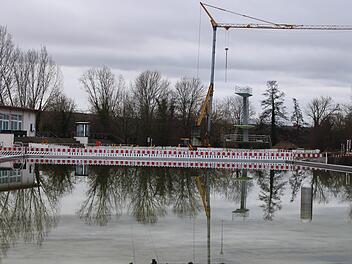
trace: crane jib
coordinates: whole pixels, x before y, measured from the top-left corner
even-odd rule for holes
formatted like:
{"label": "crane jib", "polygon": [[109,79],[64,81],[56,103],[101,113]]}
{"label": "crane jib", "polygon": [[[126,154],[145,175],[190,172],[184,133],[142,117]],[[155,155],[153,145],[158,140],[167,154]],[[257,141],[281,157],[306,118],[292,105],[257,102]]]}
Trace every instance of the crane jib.
{"label": "crane jib", "polygon": [[352,26],[346,25],[305,25],[283,24],[272,25],[266,24],[233,24],[221,23],[217,23],[217,27],[222,28],[228,29],[232,28],[247,29],[269,29],[298,30],[332,30],[347,31],[352,30]]}

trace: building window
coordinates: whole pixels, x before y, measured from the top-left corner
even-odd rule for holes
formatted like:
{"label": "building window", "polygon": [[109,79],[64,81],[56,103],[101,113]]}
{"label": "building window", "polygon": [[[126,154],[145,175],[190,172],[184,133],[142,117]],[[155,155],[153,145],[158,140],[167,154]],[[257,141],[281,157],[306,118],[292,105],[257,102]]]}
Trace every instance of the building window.
{"label": "building window", "polygon": [[9,115],[7,114],[1,114],[0,112],[0,129],[3,130],[9,130]]}
{"label": "building window", "polygon": [[79,137],[89,137],[89,123],[76,123],[76,136]]}
{"label": "building window", "polygon": [[11,130],[22,130],[22,115],[20,115],[12,114],[11,117]]}

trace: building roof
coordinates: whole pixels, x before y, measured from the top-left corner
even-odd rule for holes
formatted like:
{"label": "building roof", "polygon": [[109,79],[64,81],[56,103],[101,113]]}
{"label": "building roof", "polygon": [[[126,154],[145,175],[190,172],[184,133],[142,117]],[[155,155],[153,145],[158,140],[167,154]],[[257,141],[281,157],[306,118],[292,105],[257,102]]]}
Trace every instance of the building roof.
{"label": "building roof", "polygon": [[38,112],[38,110],[22,107],[13,106],[1,105],[0,106],[0,110],[18,111],[25,112],[34,112],[34,113]]}

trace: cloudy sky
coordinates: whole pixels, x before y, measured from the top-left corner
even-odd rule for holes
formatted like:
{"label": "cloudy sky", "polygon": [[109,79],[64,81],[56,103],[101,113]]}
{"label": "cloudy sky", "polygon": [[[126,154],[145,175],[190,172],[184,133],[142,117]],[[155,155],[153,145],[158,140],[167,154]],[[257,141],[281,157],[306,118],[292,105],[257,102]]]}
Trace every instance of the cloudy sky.
{"label": "cloudy sky", "polygon": [[[35,48],[45,45],[61,68],[64,78],[64,88],[67,94],[75,99],[80,109],[87,109],[86,97],[78,80],[87,68],[106,65],[112,68],[116,74],[122,74],[129,83],[140,72],[146,70],[158,70],[173,83],[182,76],[192,77],[198,74],[205,85],[209,83],[211,45],[211,28],[208,17],[200,9],[199,0],[151,0],[147,1],[93,0],[3,0],[0,9],[0,24],[6,26],[14,38],[14,42],[24,49]],[[295,31],[243,30],[237,29],[229,32],[228,81],[225,83],[225,31],[219,30],[218,35],[215,80],[215,97],[220,98],[233,94],[234,85],[248,85],[253,87],[254,94],[253,101],[258,108],[267,80],[278,80],[281,89],[286,93],[290,106],[292,97],[296,97],[302,105],[318,95],[330,95],[340,102],[347,102],[352,94],[352,31],[339,32],[323,31]],[[313,24],[352,24],[351,12],[352,2],[347,0],[312,0],[308,1],[302,0],[291,1],[287,0],[245,0],[208,0],[207,3],[268,20],[280,23]],[[213,14],[219,22],[240,23],[252,21],[212,10]]]}

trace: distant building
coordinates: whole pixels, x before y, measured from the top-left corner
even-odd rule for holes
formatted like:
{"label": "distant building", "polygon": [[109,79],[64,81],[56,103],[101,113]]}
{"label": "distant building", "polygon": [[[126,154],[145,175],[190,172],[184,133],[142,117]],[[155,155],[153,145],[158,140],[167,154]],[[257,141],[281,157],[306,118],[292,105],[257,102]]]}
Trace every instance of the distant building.
{"label": "distant building", "polygon": [[34,137],[36,134],[36,110],[26,108],[9,106],[0,106],[0,144],[4,146],[8,146],[13,144],[14,137],[23,136]]}

